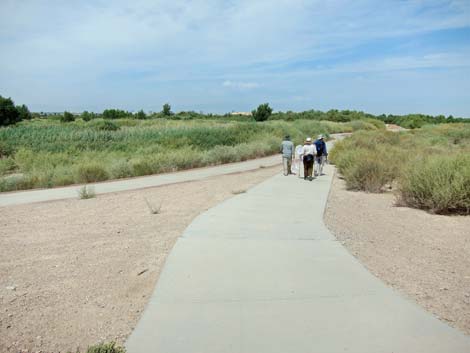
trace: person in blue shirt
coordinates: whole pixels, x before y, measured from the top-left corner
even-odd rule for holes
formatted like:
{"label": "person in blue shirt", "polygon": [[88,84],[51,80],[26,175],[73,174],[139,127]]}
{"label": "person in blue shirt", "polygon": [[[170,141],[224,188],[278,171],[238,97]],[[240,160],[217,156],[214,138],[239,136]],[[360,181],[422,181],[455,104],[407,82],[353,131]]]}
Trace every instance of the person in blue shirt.
{"label": "person in blue shirt", "polygon": [[328,154],[327,151],[327,147],[323,135],[319,135],[317,139],[314,143],[316,150],[314,175],[319,176],[323,174],[323,167],[325,163]]}

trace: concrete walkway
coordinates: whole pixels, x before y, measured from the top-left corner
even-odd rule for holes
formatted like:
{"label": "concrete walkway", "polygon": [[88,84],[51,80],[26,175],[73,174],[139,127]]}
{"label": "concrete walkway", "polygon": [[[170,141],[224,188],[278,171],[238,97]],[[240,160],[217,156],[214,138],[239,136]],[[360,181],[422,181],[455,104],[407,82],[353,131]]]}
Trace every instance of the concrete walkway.
{"label": "concrete walkway", "polygon": [[[88,184],[93,187],[96,194],[102,194],[121,191],[132,190],[165,185],[174,183],[200,180],[208,177],[252,170],[262,167],[267,167],[281,164],[281,155],[275,155],[267,157],[236,163],[227,164],[211,167],[201,168],[165,174],[161,174],[135,178]],[[5,206],[30,203],[55,200],[71,198],[77,198],[80,189],[83,185],[75,185],[71,186],[56,188],[3,193],[0,193],[0,207]]]}
{"label": "concrete walkway", "polygon": [[327,166],[326,175],[310,182],[294,177],[278,175],[248,191],[224,202],[195,219],[178,240],[167,260],[154,293],[139,323],[127,342],[128,353],[305,353],[309,352],[328,353],[470,353],[470,338],[441,322],[409,300],[403,298],[372,275],[336,241],[323,224],[322,218],[330,186],[333,169]]}

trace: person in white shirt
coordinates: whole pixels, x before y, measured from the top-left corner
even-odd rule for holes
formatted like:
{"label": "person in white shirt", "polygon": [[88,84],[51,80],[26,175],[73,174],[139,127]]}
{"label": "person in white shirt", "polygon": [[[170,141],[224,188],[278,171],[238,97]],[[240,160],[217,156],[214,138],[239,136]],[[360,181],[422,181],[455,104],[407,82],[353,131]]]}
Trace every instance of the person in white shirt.
{"label": "person in white shirt", "polygon": [[304,180],[307,180],[312,181],[313,179],[312,175],[314,162],[315,152],[315,145],[312,144],[312,138],[308,137],[307,137],[303,147],[302,156],[303,154],[304,174]]}

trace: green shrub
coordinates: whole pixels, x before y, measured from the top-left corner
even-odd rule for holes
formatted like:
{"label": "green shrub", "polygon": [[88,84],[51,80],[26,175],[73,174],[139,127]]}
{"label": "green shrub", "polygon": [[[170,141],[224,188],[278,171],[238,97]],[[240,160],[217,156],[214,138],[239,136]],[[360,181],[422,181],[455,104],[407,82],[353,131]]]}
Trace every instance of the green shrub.
{"label": "green shrub", "polygon": [[343,176],[349,189],[362,190],[372,192],[382,192],[385,185],[396,182],[401,203],[413,207],[425,209],[440,213],[468,213],[470,205],[470,124],[454,124],[452,125],[428,126],[408,132],[395,133],[383,131],[359,131],[350,137],[336,143],[335,147],[330,153],[330,160],[337,165],[339,171]]}
{"label": "green shrub", "polygon": [[121,160],[123,159],[119,160],[113,161],[109,168],[109,174],[112,179],[114,179],[125,178],[133,176],[133,169],[131,165],[127,160]]}
{"label": "green shrub", "polygon": [[434,155],[417,161],[407,169],[401,179],[399,190],[399,196],[404,203],[413,207],[426,209],[438,213],[470,213],[470,155],[461,153],[454,155]]}
{"label": "green shrub", "polygon": [[14,174],[6,176],[0,178],[0,192],[9,191],[13,191],[30,189],[34,187],[37,183],[37,177],[28,175],[18,174]]}
{"label": "green shrub", "polygon": [[92,186],[84,185],[78,191],[79,200],[80,199],[86,199],[95,198],[96,196],[94,189]]}
{"label": "green shrub", "polygon": [[61,115],[60,120],[62,122],[71,122],[75,121],[75,116],[71,113],[66,111]]}
{"label": "green shrub", "polygon": [[85,163],[78,166],[77,171],[77,182],[82,183],[86,183],[102,181],[106,180],[110,177],[102,165],[101,165],[96,162],[88,162],[90,163]]}
{"label": "green shrub", "polygon": [[92,125],[95,129],[103,131],[116,131],[120,129],[119,124],[118,126],[115,122],[108,120],[97,120]]}
{"label": "green shrub", "polygon": [[376,130],[377,128],[375,125],[365,121],[366,120],[355,120],[350,122],[350,126],[351,126],[353,131],[364,130]]}
{"label": "green shrub", "polygon": [[0,141],[0,158],[7,157],[11,156],[13,154],[14,150],[12,146],[3,141]]}
{"label": "green shrub", "polygon": [[272,109],[269,105],[269,103],[263,103],[265,104],[261,104],[256,108],[258,109],[253,110],[252,113],[253,118],[257,121],[264,121],[268,120],[268,119],[272,113]]}
{"label": "green shrub", "polygon": [[341,165],[348,189],[361,190],[368,192],[381,192],[386,184],[390,184],[394,180],[398,173],[398,167],[383,151],[375,151],[359,150],[360,149],[347,153],[347,159],[340,160]]}
{"label": "green shrub", "polygon": [[16,165],[13,159],[11,158],[0,158],[0,176],[11,172],[15,170],[16,166]]}
{"label": "green shrub", "polygon": [[115,341],[110,343],[102,343],[92,346],[88,347],[88,348],[86,353],[126,353],[125,347],[117,346],[116,345]]}
{"label": "green shrub", "polygon": [[132,168],[134,177],[135,176],[139,176],[150,175],[154,173],[154,168],[150,160],[146,159],[145,160],[143,157],[136,160],[131,161]]}

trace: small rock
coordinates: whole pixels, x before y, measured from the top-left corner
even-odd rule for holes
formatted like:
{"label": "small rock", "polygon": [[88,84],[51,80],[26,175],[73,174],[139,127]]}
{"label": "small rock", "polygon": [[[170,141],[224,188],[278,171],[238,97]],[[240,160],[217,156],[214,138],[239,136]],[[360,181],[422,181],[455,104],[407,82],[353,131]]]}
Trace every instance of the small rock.
{"label": "small rock", "polygon": [[440,288],[439,289],[439,290],[444,291],[448,290],[448,288],[446,287],[442,287]]}
{"label": "small rock", "polygon": [[136,275],[139,276],[148,271],[150,270],[147,268],[146,268],[142,270]]}
{"label": "small rock", "polygon": [[6,289],[9,290],[16,291],[16,286],[7,286]]}

